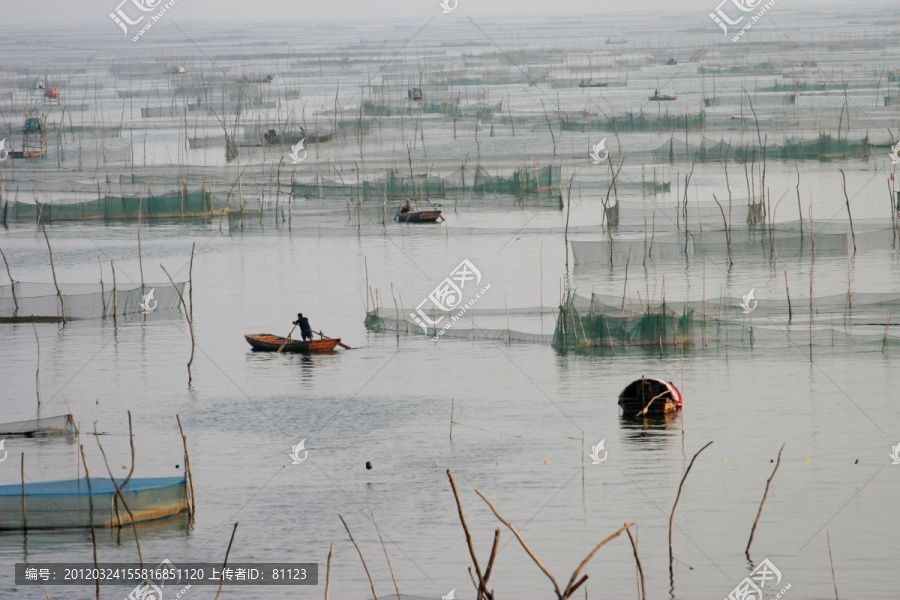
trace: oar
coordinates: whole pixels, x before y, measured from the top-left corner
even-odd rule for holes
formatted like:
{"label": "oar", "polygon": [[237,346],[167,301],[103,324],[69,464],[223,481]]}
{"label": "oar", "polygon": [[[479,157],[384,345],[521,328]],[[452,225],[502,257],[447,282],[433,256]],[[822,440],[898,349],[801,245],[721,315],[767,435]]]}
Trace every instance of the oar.
{"label": "oar", "polygon": [[[321,337],[325,339],[335,339],[324,335],[323,333],[319,331],[320,332],[313,332],[316,333]],[[338,345],[346,349],[354,349],[351,347],[341,342],[338,342]]]}
{"label": "oar", "polygon": [[283,348],[285,347],[290,340],[290,337],[295,329],[297,325],[295,324],[292,328],[285,340],[279,348],[277,352],[278,353],[282,353]]}

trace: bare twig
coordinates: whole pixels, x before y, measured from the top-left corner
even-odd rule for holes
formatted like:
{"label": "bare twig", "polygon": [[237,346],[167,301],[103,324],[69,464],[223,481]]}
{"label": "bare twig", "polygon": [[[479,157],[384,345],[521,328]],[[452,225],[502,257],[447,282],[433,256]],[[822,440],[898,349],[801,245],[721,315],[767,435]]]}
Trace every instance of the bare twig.
{"label": "bare twig", "polygon": [[686,479],[696,459],[700,453],[714,442],[710,441],[699,450],[697,452],[693,457],[689,464],[679,485],[677,496],[670,515],[669,524],[669,564],[670,580],[672,580],[674,576],[673,569],[673,562],[672,541],[674,521],[674,513],[680,498],[681,493]]}
{"label": "bare twig", "polygon": [[120,500],[130,518],[141,566],[143,569],[143,559],[137,530],[136,521],[133,514],[125,501],[122,491],[124,484],[121,486],[117,484],[112,472],[106,456],[105,451],[100,441],[100,437],[97,431],[96,422],[94,424],[94,434],[102,455],[109,475],[115,489],[116,498],[115,513],[118,526],[121,527],[122,525],[117,504]]}
{"label": "bare twig", "polygon": [[362,563],[370,584],[374,599],[377,600],[379,599],[375,590],[374,583],[368,569],[361,550],[352,535],[345,521],[340,514],[339,517],[345,528],[360,557]]}
{"label": "bare twig", "polygon": [[505,525],[509,528],[516,537],[528,555],[548,578],[550,579],[554,586],[554,590],[558,598],[564,598],[563,594],[560,590],[558,582],[545,566],[541,562],[531,550],[525,542],[521,535],[513,525],[502,517],[492,503],[486,497],[483,493],[476,489],[475,491],[488,505],[496,517]]}
{"label": "bare twig", "polygon": [[827,544],[828,542],[829,557],[833,582],[835,593],[835,599],[839,600],[835,574],[833,562],[833,558],[832,553],[830,542],[830,536],[829,532],[826,532]]}
{"label": "bare twig", "polygon": [[461,523],[465,534],[467,543],[479,582],[478,600],[483,596],[491,600],[493,595],[487,591],[487,585],[484,577],[482,574],[474,549],[470,532],[465,521],[461,504],[453,476],[448,468],[447,473],[455,498]]}
{"label": "bare twig", "polygon": [[334,544],[332,541],[330,548],[329,554],[327,560],[326,574],[325,591],[325,600],[329,600],[330,583],[331,567],[331,563],[333,555],[334,548]]}
{"label": "bare twig", "polygon": [[780,464],[781,457],[785,444],[783,443],[781,448],[779,451],[776,463],[772,473],[767,481],[765,489],[756,518],[754,522],[745,552],[749,559],[749,552],[754,536],[763,508],[768,493],[770,488],[770,485]]}
{"label": "bare twig", "polygon": [[398,600],[402,600],[402,599],[392,567],[386,547],[375,517],[374,512],[367,498],[366,499],[366,503],[370,513],[374,525],[383,549],[395,589]]}
{"label": "bare twig", "polygon": [[636,542],[630,531],[630,526],[626,525],[626,531],[632,546],[640,578],[640,591],[642,600],[646,600],[646,590],[645,577],[639,557]]}
{"label": "bare twig", "polygon": [[619,529],[619,530],[602,541],[595,547],[581,563],[577,569],[573,573],[562,598],[570,598],[573,592],[587,580],[588,576],[586,575],[576,583],[575,582],[579,574],[602,547],[614,539],[618,537],[625,531],[637,523],[633,522]]}
{"label": "bare twig", "polygon": [[238,525],[238,522],[235,522],[230,540],[228,545],[223,563],[222,569],[223,575],[220,576],[220,583],[215,600],[218,600],[224,586],[224,572],[227,565],[228,559]]}
{"label": "bare twig", "polygon": [[192,349],[190,358],[187,364],[187,366],[189,377],[188,383],[190,384],[192,379],[191,367],[194,356],[195,348],[195,339],[192,321],[188,308],[184,299],[183,295],[168,272],[163,265],[160,265],[163,270],[166,274],[173,286],[180,299],[190,331],[192,344]]}

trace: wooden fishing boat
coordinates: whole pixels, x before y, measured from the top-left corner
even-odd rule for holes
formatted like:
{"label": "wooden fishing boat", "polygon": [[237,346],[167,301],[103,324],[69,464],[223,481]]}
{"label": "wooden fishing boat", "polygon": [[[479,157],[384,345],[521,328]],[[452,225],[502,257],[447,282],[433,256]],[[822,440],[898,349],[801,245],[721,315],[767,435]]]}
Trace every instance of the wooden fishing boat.
{"label": "wooden fishing boat", "polygon": [[51,417],[47,417],[15,422],[0,424],[0,437],[11,436],[22,436],[29,437],[51,435],[73,435],[77,433],[78,429],[75,423],[73,415],[69,414]]}
{"label": "wooden fishing boat", "polygon": [[[164,518],[189,510],[186,481],[184,477],[130,479],[121,492],[128,509],[113,498],[117,497],[113,480],[106,478],[96,478],[27,483],[24,489],[24,503],[22,484],[0,485],[0,530],[24,529],[27,521],[27,529],[39,529],[81,527],[111,527],[123,523],[140,522]],[[23,520],[23,503],[26,507]]]}
{"label": "wooden fishing boat", "polygon": [[608,44],[623,44],[627,43],[627,40],[623,37],[616,40],[614,40],[610,37],[609,39],[608,37],[605,43]]}
{"label": "wooden fishing boat", "polygon": [[582,88],[594,88],[607,87],[609,83],[605,82],[594,82],[590,79],[586,81],[582,79],[578,85]]}
{"label": "wooden fishing boat", "polygon": [[[259,334],[249,334],[244,336],[248,343],[257,351],[277,351],[284,345],[282,352],[304,353],[333,351],[337,345],[341,342],[340,338],[335,338],[301,341],[291,339],[266,333]],[[286,338],[288,341],[285,345]]]}
{"label": "wooden fishing boat", "polygon": [[659,379],[643,377],[631,383],[619,394],[618,403],[623,409],[624,417],[638,417],[646,414],[655,415],[662,415],[683,409],[683,398],[679,390],[670,382]]}
{"label": "wooden fishing boat", "polygon": [[36,158],[40,158],[44,154],[42,150],[34,150],[30,151],[9,151],[9,157],[16,159]]}
{"label": "wooden fishing boat", "polygon": [[398,212],[395,219],[402,223],[433,223],[442,218],[440,210],[434,210],[430,211],[422,211]]}
{"label": "wooden fishing boat", "polygon": [[677,99],[677,95],[673,95],[661,94],[657,90],[654,94],[648,98],[651,101],[673,101]]}

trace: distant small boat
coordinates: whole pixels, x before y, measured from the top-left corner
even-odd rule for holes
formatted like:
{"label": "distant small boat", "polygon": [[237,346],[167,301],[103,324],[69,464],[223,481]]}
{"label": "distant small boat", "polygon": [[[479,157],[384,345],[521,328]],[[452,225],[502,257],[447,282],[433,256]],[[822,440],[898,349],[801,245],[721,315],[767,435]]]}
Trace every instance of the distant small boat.
{"label": "distant small boat", "polygon": [[666,61],[665,65],[670,66],[679,64],[677,63],[679,62],[675,59],[671,57]]}
{"label": "distant small boat", "polygon": [[592,79],[588,79],[586,82],[583,78],[579,84],[579,87],[584,88],[605,87],[609,86],[607,82],[593,82]]}
{"label": "distant small boat", "polygon": [[341,342],[341,338],[310,340],[305,342],[286,338],[266,333],[259,334],[248,334],[244,336],[248,343],[252,346],[254,350],[263,351],[277,351],[284,346],[282,352],[302,353],[321,352],[332,351]]}
{"label": "distant small boat", "polygon": [[644,414],[659,415],[681,410],[683,406],[683,398],[679,390],[670,382],[659,379],[643,377],[631,383],[619,394],[618,405],[622,407],[624,415],[628,417],[642,416]]}
{"label": "distant small boat", "polygon": [[[117,495],[113,481],[107,478],[96,478],[27,483],[24,490],[25,517],[28,529],[68,528],[73,527],[111,527],[132,522],[132,514],[135,522],[140,522],[164,518],[189,510],[186,480],[182,477],[131,479],[121,492],[128,510],[119,502],[117,518],[114,499]],[[0,530],[24,529],[26,523],[23,517],[23,489],[21,484],[0,486]]]}
{"label": "distant small boat", "polygon": [[673,101],[677,99],[677,95],[672,95],[660,94],[658,90],[654,94],[648,98],[651,101]]}
{"label": "distant small boat", "polygon": [[29,420],[0,424],[0,437],[7,436],[23,436],[28,437],[50,435],[75,435],[78,430],[72,414],[57,416],[40,418]]}
{"label": "distant small boat", "polygon": [[613,40],[611,37],[607,39],[605,43],[608,44],[623,44],[627,43],[627,40],[623,37],[617,39],[617,40]]}
{"label": "distant small boat", "polygon": [[395,218],[398,222],[415,223],[432,223],[442,218],[441,211],[437,210],[431,211],[422,211],[398,212]]}

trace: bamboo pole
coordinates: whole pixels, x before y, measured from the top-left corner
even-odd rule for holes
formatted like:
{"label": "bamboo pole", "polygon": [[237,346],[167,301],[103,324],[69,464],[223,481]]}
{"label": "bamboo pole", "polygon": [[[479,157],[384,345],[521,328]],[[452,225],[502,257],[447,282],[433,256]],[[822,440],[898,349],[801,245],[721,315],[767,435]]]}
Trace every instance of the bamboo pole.
{"label": "bamboo pole", "polygon": [[[95,568],[98,568],[98,552],[96,534],[93,524],[91,526],[91,533],[93,552],[93,560]],[[100,577],[97,577],[95,581],[96,596],[96,600],[101,600],[100,589]]]}
{"label": "bamboo pole", "polygon": [[454,421],[453,420],[455,404],[455,398],[454,398],[452,399],[451,400],[451,408],[450,429],[450,439],[452,442],[452,430]]}
{"label": "bamboo pole", "polygon": [[790,296],[789,289],[788,275],[785,269],[784,276],[785,274],[786,292],[787,300],[789,312],[789,324],[792,319],[792,308]]}
{"label": "bamboo pole", "polygon": [[238,527],[238,522],[236,521],[234,525],[231,537],[228,545],[223,563],[222,571],[223,575],[220,575],[220,584],[216,595],[214,600],[218,600],[224,586],[224,575],[224,571],[227,566],[229,556],[235,536],[236,531]]}
{"label": "bamboo pole", "polygon": [[363,555],[358,545],[352,535],[345,521],[340,514],[339,517],[345,528],[360,557],[362,563],[370,584],[374,599],[378,600],[378,597],[375,588],[373,580],[365,562]]}
{"label": "bamboo pole", "polygon": [[853,243],[854,255],[856,254],[857,248],[853,223],[852,219],[852,215],[850,209],[849,198],[847,192],[845,175],[842,169],[840,171],[842,176],[843,188],[850,226],[852,239]]}
{"label": "bamboo pole", "polygon": [[482,596],[488,600],[493,600],[493,591],[489,592],[487,588],[487,582],[483,575],[475,553],[470,532],[466,523],[458,493],[451,471],[448,468],[447,473],[456,502],[460,519],[466,538],[467,545],[472,559],[479,582],[476,600],[481,600]]}
{"label": "bamboo pole", "polygon": [[781,449],[779,451],[776,463],[772,473],[766,483],[765,489],[756,518],[753,525],[745,552],[745,553],[749,560],[750,555],[749,553],[758,523],[762,513],[763,507],[769,491],[771,483],[780,465],[781,456],[785,445],[783,442]]}
{"label": "bamboo pole", "polygon": [[114,326],[117,322],[117,290],[115,269],[113,260],[110,260],[113,280],[113,306]]}
{"label": "bamboo pole", "polygon": [[58,283],[55,270],[55,265],[52,250],[49,239],[43,219],[41,219],[41,225],[42,229],[48,249],[52,275],[53,275],[54,284],[56,288],[58,298],[60,303],[61,313],[63,323],[66,323],[66,315],[65,302]]}
{"label": "bamboo pole", "polygon": [[17,312],[19,308],[15,286],[15,282],[12,277],[9,265],[4,253],[0,248],[0,256],[2,256],[11,285],[12,295],[16,311]]}
{"label": "bamboo pole", "polygon": [[829,558],[834,589],[835,591],[835,600],[839,600],[838,592],[834,568],[832,552],[830,542],[830,534],[826,530],[826,535],[829,553]]}
{"label": "bamboo pole", "polygon": [[22,505],[23,529],[27,536],[28,525],[27,522],[27,508],[26,491],[24,467],[25,465],[25,453],[22,451],[20,463],[21,483]]}
{"label": "bamboo pole", "polygon": [[196,242],[192,242],[192,249],[189,267],[189,276],[188,280],[189,286],[189,290],[190,310],[191,320],[193,317],[193,301],[192,294],[193,290],[192,275],[192,270],[195,250]]}
{"label": "bamboo pole", "polygon": [[398,599],[398,600],[402,600],[402,599],[393,569],[389,557],[385,544],[375,517],[374,512],[366,496],[366,503],[370,513],[374,525],[383,549]]}
{"label": "bamboo pole", "polygon": [[190,386],[192,379],[191,367],[194,356],[195,348],[195,337],[191,318],[186,304],[182,294],[164,266],[161,263],[161,267],[168,277],[179,297],[185,313],[185,317],[188,323],[191,336],[192,346],[190,359],[187,364],[187,368],[189,376],[188,382]]}
{"label": "bamboo pole", "polygon": [[332,541],[330,549],[327,560],[326,575],[325,587],[324,600],[329,600],[330,583],[331,573],[331,563],[333,555],[334,548],[334,544]]}
{"label": "bamboo pole", "polygon": [[881,351],[883,355],[887,342],[888,330],[890,323],[891,316],[891,312],[888,312],[887,314],[884,333],[883,338],[883,342]]}
{"label": "bamboo pole", "polygon": [[186,480],[188,484],[189,490],[190,516],[193,516],[195,512],[195,491],[193,482],[191,465],[186,436],[179,415],[176,414],[176,418],[179,428],[183,443],[184,451],[184,463]]}
{"label": "bamboo pole", "polygon": [[673,507],[670,514],[668,539],[669,545],[669,563],[670,583],[674,580],[672,542],[675,510],[678,504],[685,481],[695,461],[699,454],[714,442],[710,441],[697,451],[690,462],[681,480]]}
{"label": "bamboo pole", "polygon": [[626,526],[626,531],[632,546],[633,552],[640,578],[640,586],[639,590],[642,600],[646,600],[646,590],[645,577],[639,557],[636,542],[630,531],[630,527]]}
{"label": "bamboo pole", "polygon": [[[131,523],[139,556],[140,562],[142,569],[144,563],[142,555],[135,518],[124,499],[122,492],[124,485],[120,486],[116,481],[113,475],[102,445],[100,441],[95,422],[94,427],[94,432],[95,438],[100,449],[109,475],[115,489],[116,498],[116,502],[121,501],[126,511],[131,519]],[[114,507],[118,527],[122,526],[117,502]]]}
{"label": "bamboo pole", "polygon": [[36,366],[35,379],[37,403],[37,411],[40,415],[41,406],[40,383],[40,343],[35,324],[32,322],[33,331],[35,336],[37,349],[37,362]]}

